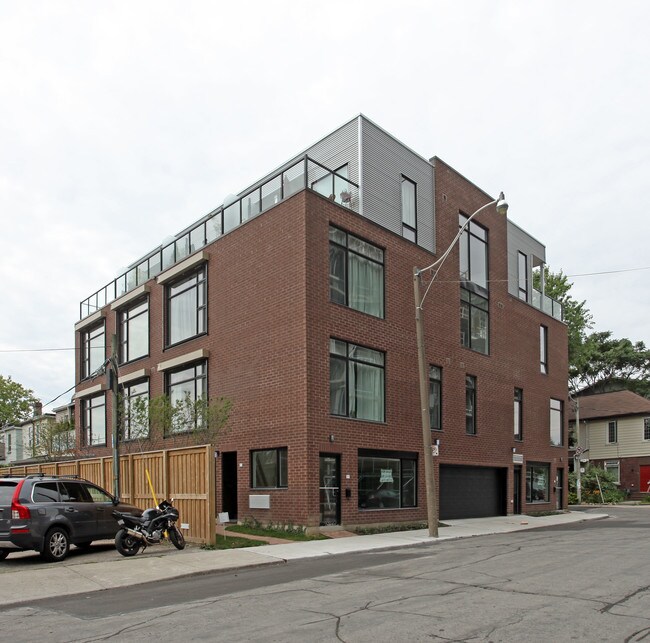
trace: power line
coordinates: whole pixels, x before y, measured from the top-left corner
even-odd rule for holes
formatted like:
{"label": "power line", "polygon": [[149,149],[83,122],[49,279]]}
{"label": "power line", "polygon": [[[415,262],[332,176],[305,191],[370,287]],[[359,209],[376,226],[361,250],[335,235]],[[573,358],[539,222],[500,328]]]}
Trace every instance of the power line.
{"label": "power line", "polygon": [[27,349],[0,349],[0,353],[9,353],[32,352],[44,352],[63,351],[78,350],[74,347],[69,348],[49,348]]}

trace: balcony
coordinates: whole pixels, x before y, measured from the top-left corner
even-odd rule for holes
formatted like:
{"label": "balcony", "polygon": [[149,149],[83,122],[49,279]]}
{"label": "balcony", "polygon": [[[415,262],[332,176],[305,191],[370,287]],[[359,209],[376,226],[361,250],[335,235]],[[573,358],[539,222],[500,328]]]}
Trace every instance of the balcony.
{"label": "balcony", "polygon": [[80,319],[84,319],[125,294],[242,224],[299,192],[308,188],[355,212],[359,212],[359,186],[354,182],[308,157],[304,156],[262,183],[216,209],[166,243],[162,245],[131,266],[128,270],[80,303]]}
{"label": "balcony", "polygon": [[563,312],[562,305],[558,302],[539,291],[534,288],[532,290],[532,305],[543,312],[561,321],[563,318]]}

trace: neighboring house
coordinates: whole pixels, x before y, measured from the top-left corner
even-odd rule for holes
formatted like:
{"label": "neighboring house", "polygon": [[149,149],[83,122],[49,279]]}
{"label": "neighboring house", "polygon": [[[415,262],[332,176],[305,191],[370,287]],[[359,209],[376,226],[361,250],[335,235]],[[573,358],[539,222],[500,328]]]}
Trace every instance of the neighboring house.
{"label": "neighboring house", "polygon": [[[125,273],[81,302],[81,320],[75,325],[77,353],[75,402],[78,449],[87,456],[111,455],[111,399],[104,377],[95,376],[108,356],[113,333],[118,337],[119,383],[124,404],[166,393],[173,399],[225,396],[234,402],[228,429],[216,442],[216,511],[311,526],[406,522],[427,519],[412,270],[430,265],[448,248],[469,215],[494,199],[438,158],[425,159],[360,114],[131,265]],[[491,207],[475,217],[440,270],[423,306],[433,437],[440,453],[434,459],[441,518],[495,515],[566,507],[567,444],[566,440],[567,334],[560,306],[532,284],[545,263],[545,247]],[[141,448],[150,449],[186,444],[182,435],[159,435],[153,429]],[[126,414],[123,439],[132,437]],[[152,221],[152,239],[160,237]]]}
{"label": "neighboring house", "polygon": [[9,425],[0,429],[0,445],[2,445],[0,449],[0,465],[8,465],[16,461],[23,459],[23,430],[21,426]]}
{"label": "neighboring house", "polygon": [[579,427],[577,433],[575,427],[576,412],[572,408],[570,412],[571,453],[575,453],[575,446],[583,450],[582,459],[611,472],[619,483],[621,488],[628,490],[635,498],[650,493],[650,400],[627,390],[613,392],[579,396]]}

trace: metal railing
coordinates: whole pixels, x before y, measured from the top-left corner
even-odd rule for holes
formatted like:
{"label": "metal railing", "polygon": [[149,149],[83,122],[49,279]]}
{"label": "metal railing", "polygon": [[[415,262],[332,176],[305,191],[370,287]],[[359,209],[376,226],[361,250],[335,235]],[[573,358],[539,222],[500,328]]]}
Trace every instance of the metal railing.
{"label": "metal railing", "polygon": [[248,220],[273,207],[301,190],[308,188],[357,213],[359,208],[359,186],[344,176],[330,169],[305,155],[301,159],[277,173],[261,184],[249,190],[231,202],[227,202],[175,237],[168,243],[162,245],[131,266],[128,270],[80,303],[80,319],[83,319],[197,251]]}

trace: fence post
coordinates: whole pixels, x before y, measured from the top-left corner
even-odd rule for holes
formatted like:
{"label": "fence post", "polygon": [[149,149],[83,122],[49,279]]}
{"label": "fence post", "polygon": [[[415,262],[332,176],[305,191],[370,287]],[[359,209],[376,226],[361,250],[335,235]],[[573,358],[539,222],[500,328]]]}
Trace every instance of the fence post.
{"label": "fence post", "polygon": [[208,525],[208,544],[214,544],[216,540],[216,482],[215,480],[217,467],[216,466],[216,459],[214,456],[214,445],[207,444],[205,448],[206,450],[206,464],[207,486],[206,484],[207,496],[206,503],[207,505],[206,510]]}

